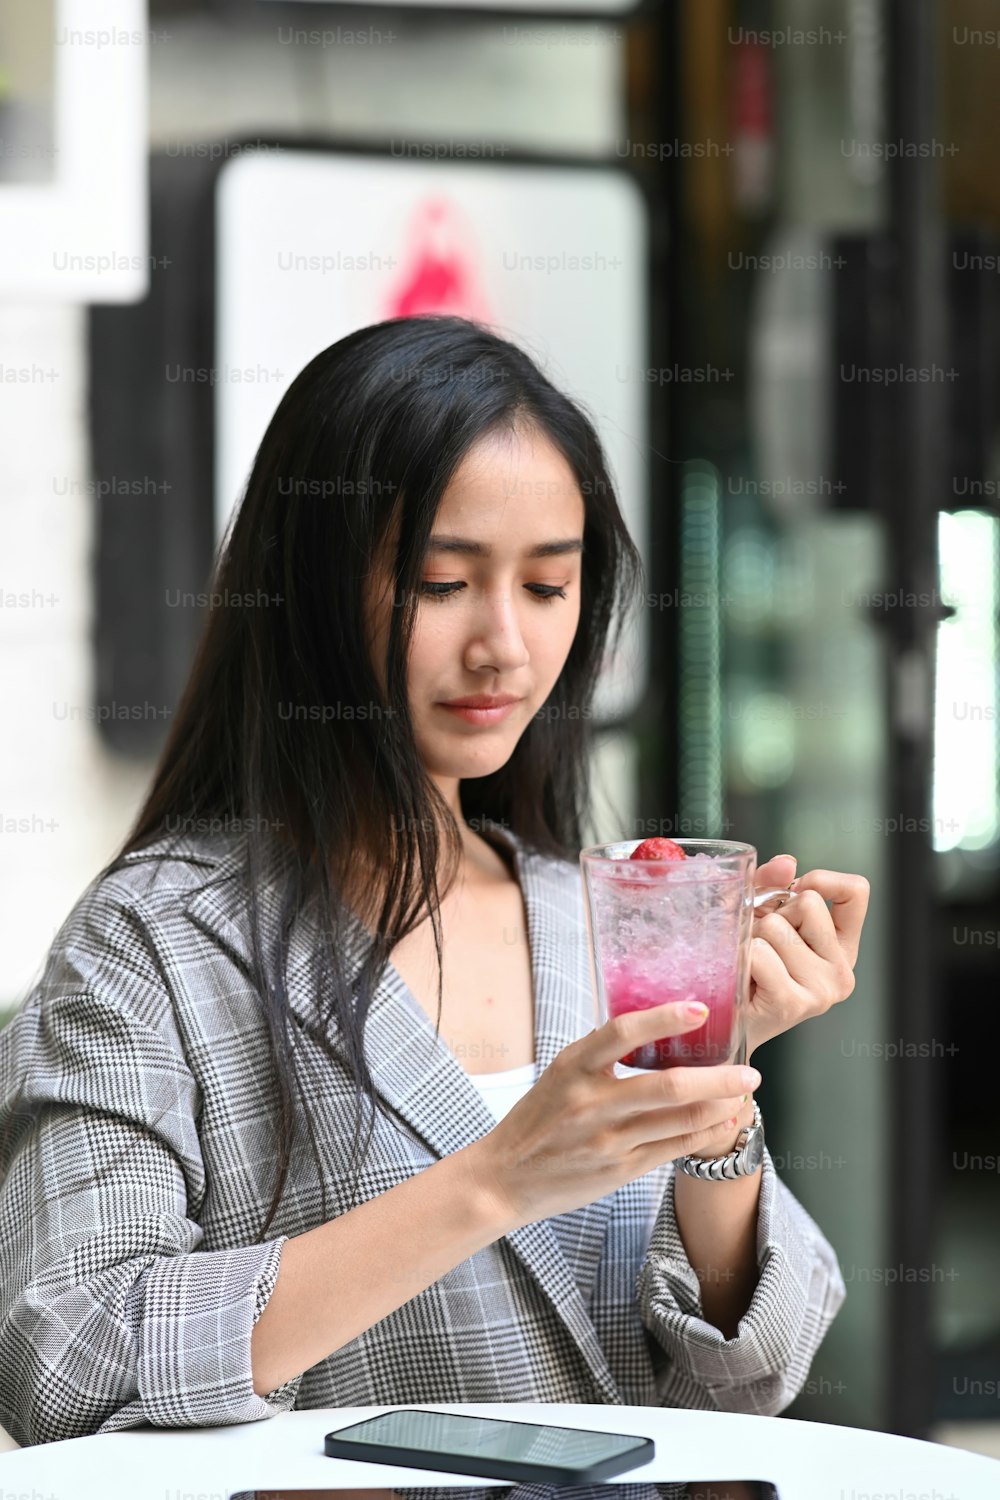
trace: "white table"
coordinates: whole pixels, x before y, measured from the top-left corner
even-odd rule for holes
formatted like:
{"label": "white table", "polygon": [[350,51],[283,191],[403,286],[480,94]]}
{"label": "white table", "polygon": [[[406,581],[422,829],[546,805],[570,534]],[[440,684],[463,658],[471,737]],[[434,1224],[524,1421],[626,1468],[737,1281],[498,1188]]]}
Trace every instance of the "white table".
{"label": "white table", "polygon": [[[605,1483],[756,1478],[775,1481],[781,1500],[999,1500],[1000,1461],[939,1445],[865,1430],[785,1419],[658,1408],[526,1403],[497,1404],[413,1403],[430,1409],[652,1436],[657,1446],[655,1460]],[[0,1455],[0,1496],[35,1495],[60,1500],[227,1500],[234,1491],[282,1487],[320,1490],[444,1484],[457,1487],[505,1483],[467,1476],[330,1459],[322,1452],[325,1433],[393,1406],[300,1410],[257,1422],[224,1427],[171,1429],[147,1428],[39,1445]]]}

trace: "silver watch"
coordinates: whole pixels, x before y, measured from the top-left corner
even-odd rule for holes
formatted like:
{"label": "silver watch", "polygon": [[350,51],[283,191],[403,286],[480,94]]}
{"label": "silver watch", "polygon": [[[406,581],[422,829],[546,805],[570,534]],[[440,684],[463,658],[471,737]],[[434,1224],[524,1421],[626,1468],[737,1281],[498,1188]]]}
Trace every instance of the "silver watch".
{"label": "silver watch", "polygon": [[726,1155],[714,1158],[704,1158],[689,1155],[679,1159],[677,1164],[688,1175],[705,1180],[730,1180],[755,1173],[762,1165],[764,1149],[764,1133],[761,1113],[755,1099],[753,1105],[753,1120],[751,1124],[742,1128],[733,1151]]}

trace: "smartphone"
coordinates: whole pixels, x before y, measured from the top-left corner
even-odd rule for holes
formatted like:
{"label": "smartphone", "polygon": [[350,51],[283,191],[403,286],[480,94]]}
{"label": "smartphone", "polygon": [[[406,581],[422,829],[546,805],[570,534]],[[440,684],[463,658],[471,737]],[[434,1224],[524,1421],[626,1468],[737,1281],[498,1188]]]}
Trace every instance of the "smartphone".
{"label": "smartphone", "polygon": [[656,1450],[652,1438],[416,1409],[398,1409],[326,1434],[324,1448],[327,1456],[502,1479],[568,1484],[592,1482],[641,1466],[653,1458]]}
{"label": "smartphone", "polygon": [[[651,1500],[652,1495],[661,1500],[779,1500],[778,1491],[771,1482],[756,1480],[706,1481],[694,1481],[596,1486],[576,1500]],[[408,1489],[401,1491],[386,1489],[339,1489],[309,1490],[293,1489],[241,1491],[232,1495],[229,1500],[398,1500],[462,1500],[474,1496],[482,1500],[483,1489],[456,1488]],[[511,1495],[504,1485],[495,1487],[506,1500],[517,1500],[516,1491]],[[556,1487],[553,1491],[553,1500],[575,1492]]]}

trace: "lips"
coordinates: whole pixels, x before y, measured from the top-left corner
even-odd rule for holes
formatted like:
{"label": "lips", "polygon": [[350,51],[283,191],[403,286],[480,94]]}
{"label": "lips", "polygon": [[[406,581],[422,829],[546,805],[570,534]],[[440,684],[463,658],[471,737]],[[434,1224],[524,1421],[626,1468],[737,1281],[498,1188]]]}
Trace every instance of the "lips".
{"label": "lips", "polygon": [[507,694],[493,695],[482,694],[453,700],[447,700],[442,705],[447,707],[475,709],[495,709],[521,701],[516,695]]}
{"label": "lips", "polygon": [[470,726],[483,728],[499,724],[513,714],[515,709],[523,700],[508,694],[490,696],[486,695],[476,695],[464,700],[442,703],[439,706],[455,718]]}

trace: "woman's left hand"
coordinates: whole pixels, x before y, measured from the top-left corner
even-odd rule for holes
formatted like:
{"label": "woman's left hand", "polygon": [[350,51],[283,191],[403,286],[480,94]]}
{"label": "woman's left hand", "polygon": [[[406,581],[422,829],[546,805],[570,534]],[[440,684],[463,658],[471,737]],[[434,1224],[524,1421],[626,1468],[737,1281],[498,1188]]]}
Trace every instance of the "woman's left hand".
{"label": "woman's left hand", "polygon": [[[764,1042],[849,997],[855,986],[854,968],[869,897],[869,882],[861,875],[814,869],[795,880],[796,899],[777,912],[753,917],[750,998],[747,1027],[747,1055]],[[795,861],[790,855],[774,856],[754,873],[757,890],[787,885],[794,875]]]}

